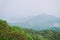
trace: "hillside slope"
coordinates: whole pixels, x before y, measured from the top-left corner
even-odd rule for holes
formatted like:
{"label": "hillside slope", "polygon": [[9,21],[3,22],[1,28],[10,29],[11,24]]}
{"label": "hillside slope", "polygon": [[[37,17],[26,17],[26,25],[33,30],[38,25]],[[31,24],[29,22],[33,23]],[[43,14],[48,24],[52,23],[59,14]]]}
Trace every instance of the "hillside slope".
{"label": "hillside slope", "polygon": [[0,20],[0,40],[60,40],[60,32],[59,31],[51,30],[44,30],[38,31],[30,29],[21,28],[20,26],[12,26],[8,25],[8,23],[6,21],[2,20]]}

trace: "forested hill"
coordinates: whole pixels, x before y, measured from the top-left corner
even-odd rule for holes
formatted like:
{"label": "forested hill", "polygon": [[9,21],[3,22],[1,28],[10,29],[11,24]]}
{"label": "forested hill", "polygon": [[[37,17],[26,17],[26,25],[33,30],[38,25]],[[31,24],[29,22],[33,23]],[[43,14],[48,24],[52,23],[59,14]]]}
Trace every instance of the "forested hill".
{"label": "forested hill", "polygon": [[22,28],[19,26],[11,26],[4,20],[0,20],[0,40],[60,40],[60,32],[59,31],[47,30],[35,31],[37,30],[27,29]]}

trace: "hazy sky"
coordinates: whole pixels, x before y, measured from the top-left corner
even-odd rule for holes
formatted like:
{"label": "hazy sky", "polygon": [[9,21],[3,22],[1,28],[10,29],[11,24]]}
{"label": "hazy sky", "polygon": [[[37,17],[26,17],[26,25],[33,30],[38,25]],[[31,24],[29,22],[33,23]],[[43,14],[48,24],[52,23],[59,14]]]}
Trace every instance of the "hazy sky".
{"label": "hazy sky", "polygon": [[38,15],[44,13],[55,16],[60,17],[60,0],[0,0],[0,18],[4,19],[15,18],[20,18],[25,17]]}

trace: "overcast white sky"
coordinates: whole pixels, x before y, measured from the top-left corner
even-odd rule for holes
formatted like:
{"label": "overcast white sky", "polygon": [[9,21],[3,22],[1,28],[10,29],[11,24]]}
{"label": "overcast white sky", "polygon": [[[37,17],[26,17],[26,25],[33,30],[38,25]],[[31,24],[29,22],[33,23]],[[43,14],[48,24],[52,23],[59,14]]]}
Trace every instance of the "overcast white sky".
{"label": "overcast white sky", "polygon": [[0,0],[0,20],[1,18],[4,19],[15,18],[19,18],[31,16],[39,15],[43,13],[44,13],[55,16],[60,17],[60,0]]}

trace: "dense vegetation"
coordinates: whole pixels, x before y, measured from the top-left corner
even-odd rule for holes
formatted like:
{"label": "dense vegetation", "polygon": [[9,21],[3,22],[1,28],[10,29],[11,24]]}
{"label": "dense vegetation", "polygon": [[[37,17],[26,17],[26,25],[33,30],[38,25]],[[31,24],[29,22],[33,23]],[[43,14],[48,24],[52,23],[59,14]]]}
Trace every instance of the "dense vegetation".
{"label": "dense vegetation", "polygon": [[0,40],[60,40],[60,32],[59,31],[47,30],[38,31],[30,29],[25,29],[18,26],[12,26],[8,25],[8,23],[6,21],[2,20],[0,20]]}

